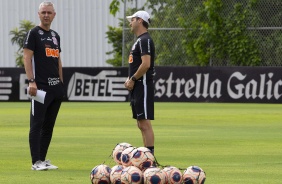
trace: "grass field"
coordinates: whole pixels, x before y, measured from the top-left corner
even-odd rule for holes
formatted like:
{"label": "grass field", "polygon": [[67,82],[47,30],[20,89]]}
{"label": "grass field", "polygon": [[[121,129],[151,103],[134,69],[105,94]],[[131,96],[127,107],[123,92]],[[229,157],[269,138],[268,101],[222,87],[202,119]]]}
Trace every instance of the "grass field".
{"label": "grass field", "polygon": [[[206,184],[236,184],[240,183],[261,184],[277,184],[282,183],[282,104],[235,104],[213,103],[155,103],[156,119],[153,123],[155,134],[155,155],[161,165],[171,165],[181,168],[185,168],[191,165],[198,165],[206,171],[207,177]],[[29,102],[15,103],[0,102],[0,184],[81,184],[90,183],[89,174],[93,167],[104,162],[111,167],[115,165],[109,156],[117,143],[122,142],[128,142],[135,146],[142,146],[140,133],[131,117],[131,113],[129,103],[95,103],[63,102],[54,132],[52,142],[47,156],[55,165],[59,166],[59,170],[47,171],[32,171],[30,157],[28,141],[29,121]]]}

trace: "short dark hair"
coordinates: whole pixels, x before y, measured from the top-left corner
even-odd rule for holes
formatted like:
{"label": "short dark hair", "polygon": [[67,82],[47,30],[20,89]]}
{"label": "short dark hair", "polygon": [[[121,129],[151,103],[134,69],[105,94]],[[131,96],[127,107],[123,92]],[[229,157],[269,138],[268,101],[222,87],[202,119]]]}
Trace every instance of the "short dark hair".
{"label": "short dark hair", "polygon": [[[149,24],[150,23],[151,23],[151,21],[152,20],[148,19],[149,22],[148,24],[146,21],[145,21],[142,19],[143,20],[142,23],[142,24],[147,30],[149,28]],[[137,21],[139,19],[141,19],[141,18],[137,17],[136,16]]]}

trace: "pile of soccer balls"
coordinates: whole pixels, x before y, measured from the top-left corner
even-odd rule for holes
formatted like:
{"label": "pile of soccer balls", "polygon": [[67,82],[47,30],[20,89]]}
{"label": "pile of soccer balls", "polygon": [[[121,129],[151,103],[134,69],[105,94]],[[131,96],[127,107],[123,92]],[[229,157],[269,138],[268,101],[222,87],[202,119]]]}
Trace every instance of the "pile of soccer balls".
{"label": "pile of soccer balls", "polygon": [[112,155],[113,159],[116,164],[111,169],[108,165],[102,164],[98,165],[93,168],[90,174],[90,179],[92,184],[204,184],[206,179],[205,173],[200,167],[196,166],[191,166],[185,169],[183,173],[177,167],[171,166],[166,166],[162,168],[158,167],[154,156],[148,148],[144,147],[134,147],[130,144],[125,142],[117,144],[113,150]]}

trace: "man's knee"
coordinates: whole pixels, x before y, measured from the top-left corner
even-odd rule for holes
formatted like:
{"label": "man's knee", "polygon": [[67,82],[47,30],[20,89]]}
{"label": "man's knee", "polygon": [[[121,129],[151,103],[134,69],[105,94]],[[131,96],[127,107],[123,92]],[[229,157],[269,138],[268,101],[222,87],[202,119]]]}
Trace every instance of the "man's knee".
{"label": "man's knee", "polygon": [[139,120],[137,124],[139,129],[142,131],[150,130],[151,129],[151,125],[150,120]]}

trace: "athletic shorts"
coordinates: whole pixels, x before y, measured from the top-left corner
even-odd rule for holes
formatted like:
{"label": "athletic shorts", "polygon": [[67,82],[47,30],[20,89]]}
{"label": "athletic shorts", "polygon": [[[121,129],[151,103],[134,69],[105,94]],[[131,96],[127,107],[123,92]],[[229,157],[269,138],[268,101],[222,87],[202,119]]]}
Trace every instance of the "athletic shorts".
{"label": "athletic shorts", "polygon": [[134,85],[134,88],[132,92],[131,93],[131,106],[133,118],[139,120],[147,119],[150,120],[154,120],[154,85],[153,80],[149,81],[146,82],[141,80],[137,80]]}

